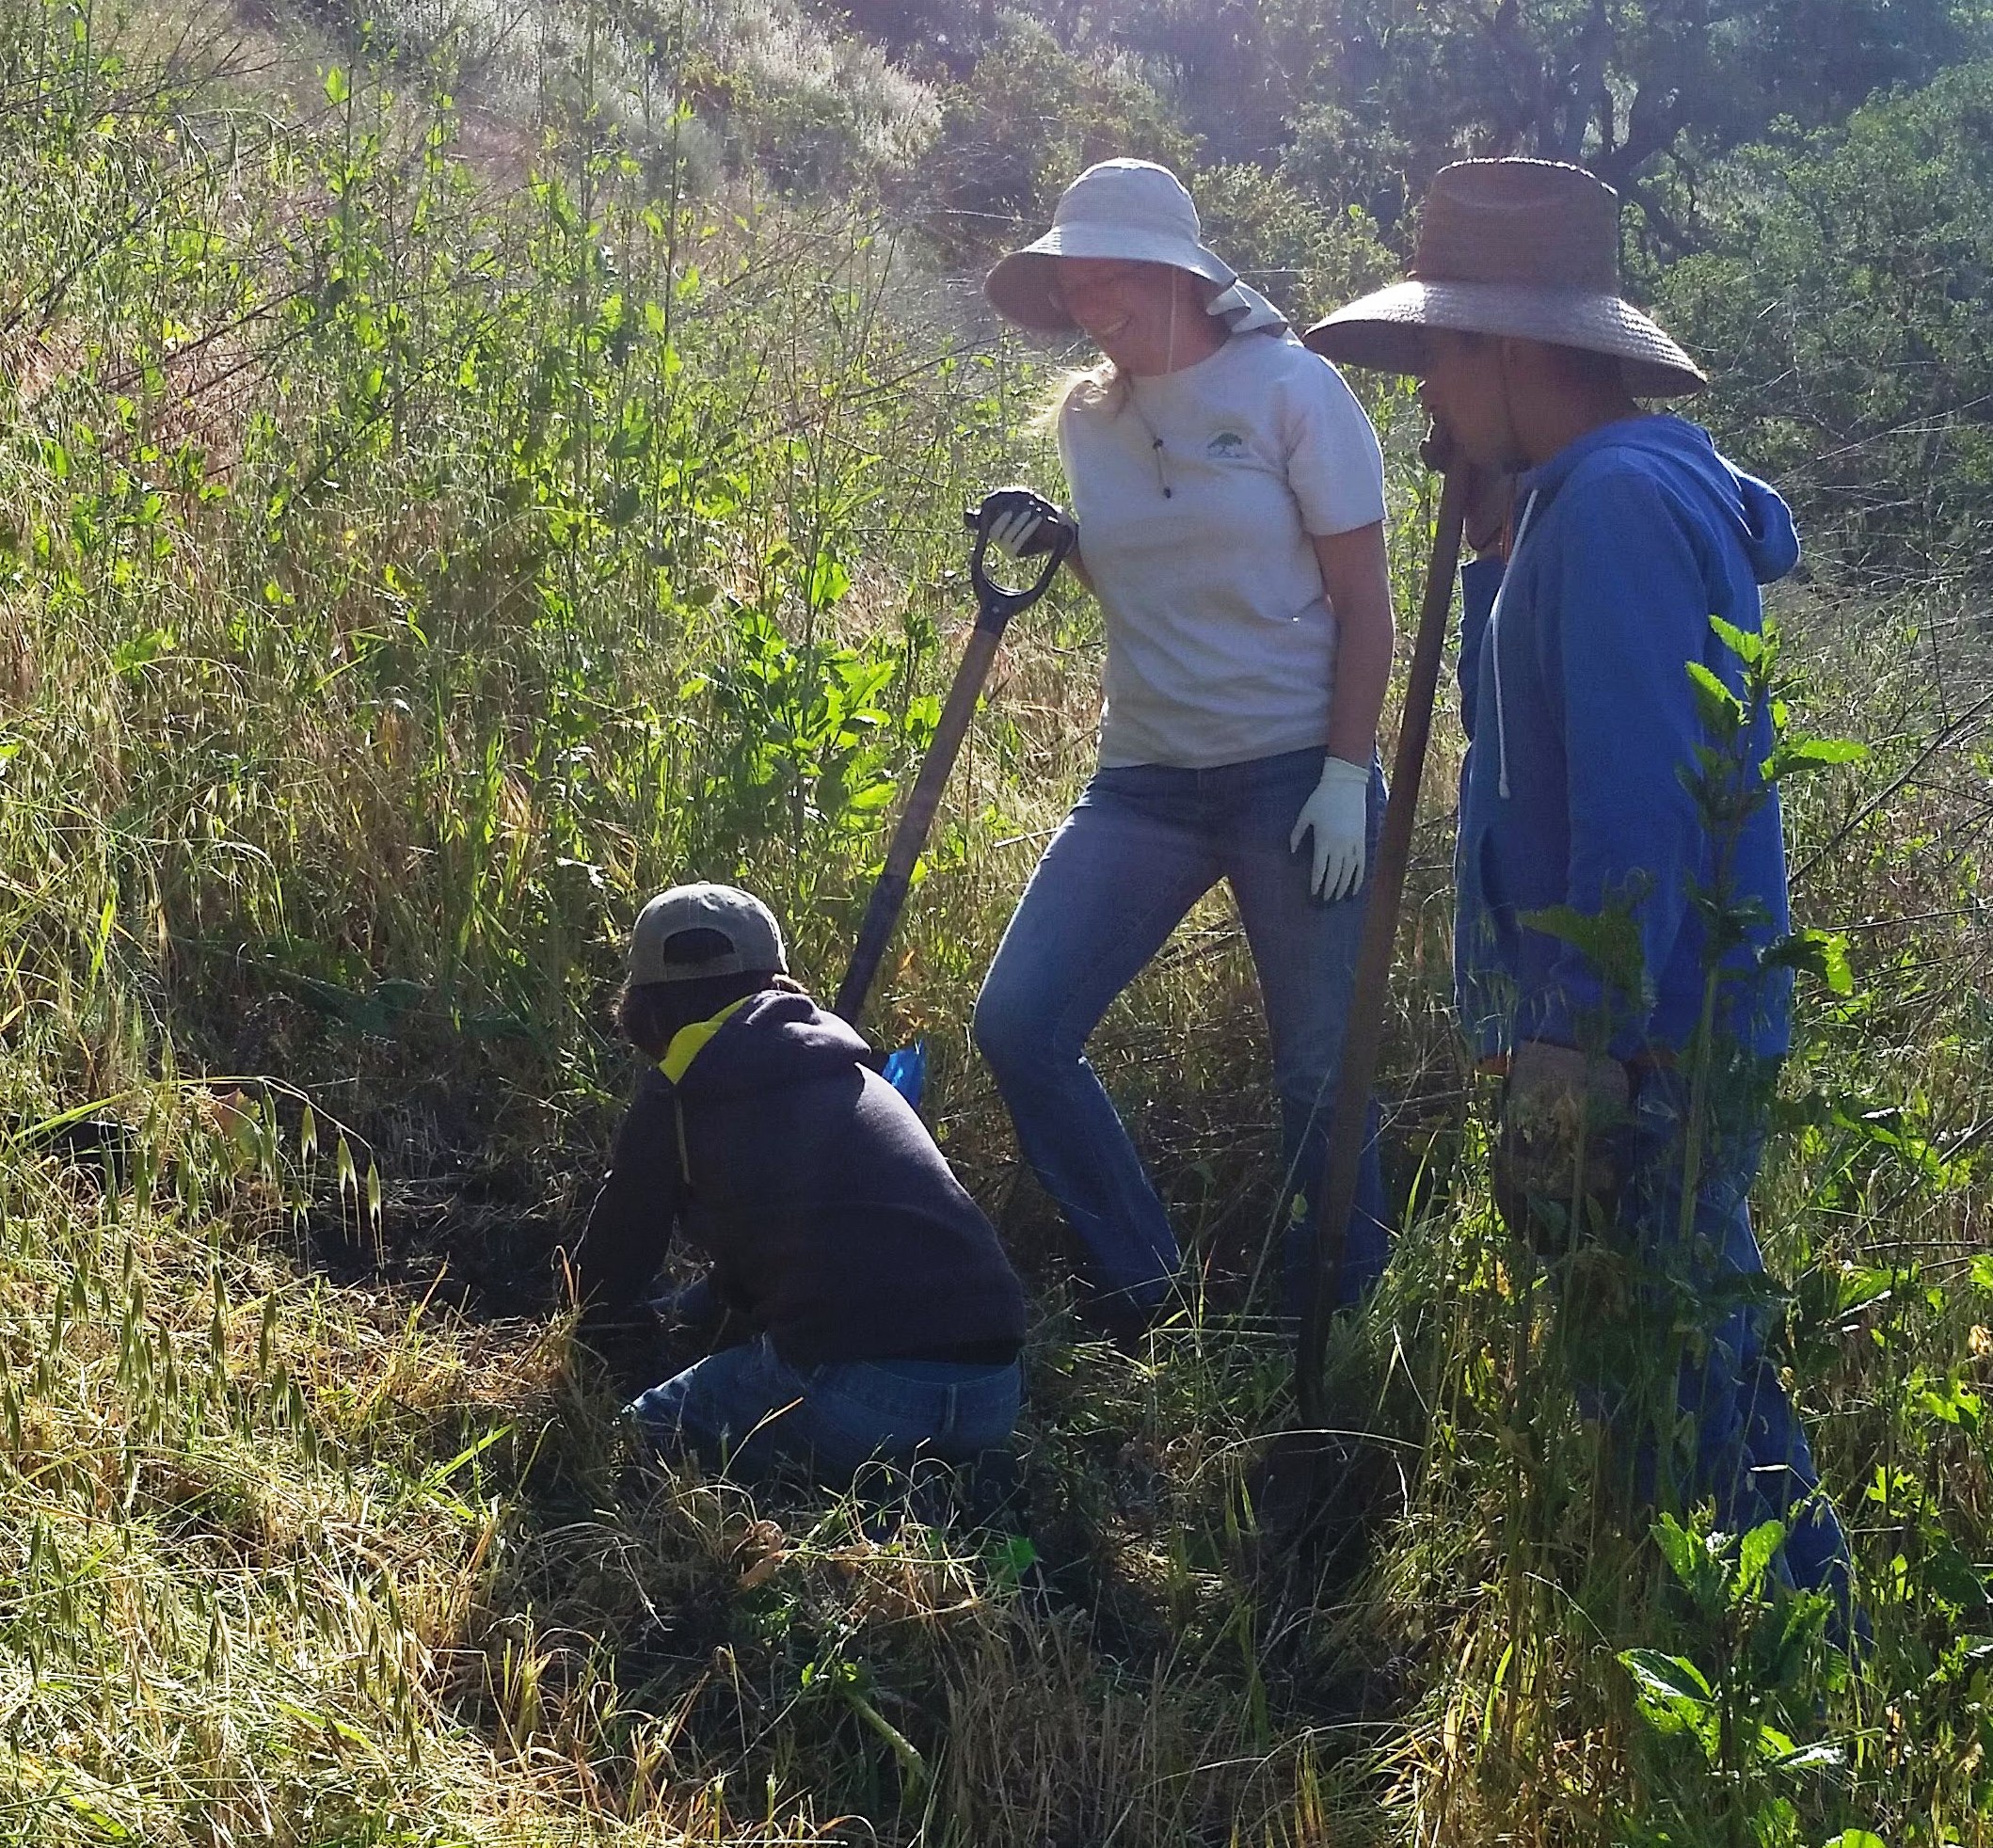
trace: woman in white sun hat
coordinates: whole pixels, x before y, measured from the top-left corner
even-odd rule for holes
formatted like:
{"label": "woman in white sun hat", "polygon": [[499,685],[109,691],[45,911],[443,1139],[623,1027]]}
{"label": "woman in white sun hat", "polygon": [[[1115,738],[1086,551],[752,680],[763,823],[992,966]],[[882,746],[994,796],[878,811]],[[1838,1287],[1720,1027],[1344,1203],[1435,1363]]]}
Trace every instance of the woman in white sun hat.
{"label": "woman in white sun hat", "polygon": [[[1167,167],[1125,158],[1091,167],[1063,193],[1048,233],[997,263],[984,288],[999,313],[1034,332],[1088,334],[1105,359],[1064,388],[1055,423],[1079,542],[1070,560],[1104,607],[1108,647],[1098,769],[1037,868],[990,968],[976,1010],[976,1037],[1009,1106],[1022,1150],[1078,1237],[1093,1320],[1122,1336],[1141,1329],[1164,1304],[1180,1259],[1165,1210],[1083,1048],[1096,1023],[1201,897],[1221,879],[1231,885],[1260,980],[1285,1133],[1281,1203],[1287,1307],[1298,1312],[1326,1125],[1335,1088],[1382,785],[1375,740],[1393,652],[1380,452],[1368,420],[1332,366],[1301,347],[1278,311],[1202,243],[1192,199]],[[1358,1298],[1384,1264],[1383,1198],[1373,1132],[1347,1243],[1341,1300]],[[1015,554],[1044,550],[1053,534],[1018,489],[998,489],[981,510],[994,542]]]}

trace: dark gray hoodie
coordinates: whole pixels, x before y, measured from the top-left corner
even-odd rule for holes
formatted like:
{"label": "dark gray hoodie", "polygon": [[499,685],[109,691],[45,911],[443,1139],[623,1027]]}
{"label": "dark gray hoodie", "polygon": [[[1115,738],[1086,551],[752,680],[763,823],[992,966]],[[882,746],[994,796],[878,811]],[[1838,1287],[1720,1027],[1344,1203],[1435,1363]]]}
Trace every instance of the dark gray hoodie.
{"label": "dark gray hoodie", "polygon": [[987,1219],[955,1178],[917,1113],[871,1067],[869,1046],[842,1019],[820,1012],[806,996],[772,989],[756,994],[724,1020],[675,1085],[657,1066],[645,1069],[614,1143],[611,1165],[577,1253],[577,1291],[590,1314],[621,1319],[634,1314],[678,1228],[710,1257],[718,1292],[793,1365],[902,1358],[1002,1362],[1014,1357],[1026,1328],[1023,1292]]}

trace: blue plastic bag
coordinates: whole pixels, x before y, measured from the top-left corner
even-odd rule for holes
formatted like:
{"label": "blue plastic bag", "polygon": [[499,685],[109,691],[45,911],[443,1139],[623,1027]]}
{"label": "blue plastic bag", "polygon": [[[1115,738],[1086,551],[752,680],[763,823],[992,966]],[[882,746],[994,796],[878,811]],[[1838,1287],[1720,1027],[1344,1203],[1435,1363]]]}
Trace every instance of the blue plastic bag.
{"label": "blue plastic bag", "polygon": [[919,1108],[927,1073],[928,1052],[926,1041],[922,1038],[887,1055],[882,1070],[884,1076],[916,1111]]}

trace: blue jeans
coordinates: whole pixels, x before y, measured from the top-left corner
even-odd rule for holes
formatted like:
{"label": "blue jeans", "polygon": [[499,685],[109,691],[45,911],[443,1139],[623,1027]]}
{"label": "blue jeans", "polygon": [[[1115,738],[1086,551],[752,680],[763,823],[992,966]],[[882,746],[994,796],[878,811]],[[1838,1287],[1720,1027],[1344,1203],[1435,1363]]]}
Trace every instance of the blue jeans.
{"label": "blue jeans", "polygon": [[919,1455],[960,1462],[1010,1438],[1021,1406],[1021,1370],[1015,1362],[999,1365],[902,1360],[790,1366],[765,1337],[710,1356],[636,1398],[626,1410],[652,1448],[667,1453],[692,1452],[741,1480],[766,1477],[782,1462],[796,1462],[825,1476],[847,1480],[873,1458],[905,1464]]}
{"label": "blue jeans", "polygon": [[[975,1009],[975,1037],[1009,1107],[1022,1152],[1076,1234],[1100,1310],[1110,1318],[1143,1315],[1160,1305],[1179,1267],[1179,1251],[1162,1204],[1083,1047],[1109,1004],[1154,957],[1193,904],[1222,878],[1231,885],[1260,982],[1283,1119],[1283,1270],[1289,1313],[1303,1301],[1328,1119],[1333,1102],[1369,880],[1353,898],[1325,904],[1310,894],[1311,844],[1290,851],[1293,824],[1318,780],[1324,753],[1312,749],[1204,770],[1153,765],[1099,770],[1047,848],[1003,937]],[[1380,1274],[1388,1249],[1374,1106],[1337,1288],[1342,1303],[1356,1302]],[[1369,856],[1373,863],[1384,793],[1381,768],[1372,767]]]}
{"label": "blue jeans", "polygon": [[1836,1511],[1823,1494],[1808,1443],[1765,1345],[1772,1316],[1762,1258],[1752,1229],[1746,1196],[1759,1164],[1770,1073],[1746,1075],[1739,1094],[1706,1111],[1710,1123],[1687,1237],[1682,1216],[1690,1105],[1688,1079],[1672,1070],[1648,1070],[1641,1076],[1623,1140],[1626,1177],[1607,1241],[1632,1282],[1622,1293],[1606,1275],[1597,1296],[1566,1304],[1577,1320],[1576,1375],[1582,1409],[1606,1426],[1634,1501],[1679,1515],[1695,1500],[1713,1496],[1719,1527],[1739,1534],[1777,1518],[1789,1527],[1782,1563],[1791,1583],[1832,1595],[1844,1627],[1851,1616],[1850,1552]]}

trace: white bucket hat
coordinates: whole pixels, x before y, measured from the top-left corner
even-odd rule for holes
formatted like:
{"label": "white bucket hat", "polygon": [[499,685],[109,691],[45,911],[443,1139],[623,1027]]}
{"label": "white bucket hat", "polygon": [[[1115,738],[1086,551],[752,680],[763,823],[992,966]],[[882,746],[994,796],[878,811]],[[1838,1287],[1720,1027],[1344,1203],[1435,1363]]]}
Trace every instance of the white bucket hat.
{"label": "white bucket hat", "polygon": [[1218,284],[1220,292],[1208,310],[1240,332],[1285,323],[1275,309],[1239,280],[1236,272],[1202,244],[1199,215],[1188,192],[1170,168],[1147,160],[1114,158],[1090,167],[1060,196],[1051,229],[1036,241],[1001,258],[984,280],[984,295],[1002,316],[1030,330],[1046,333],[1076,331],[1055,286],[1056,260],[1061,257],[1151,262],[1181,269]]}

